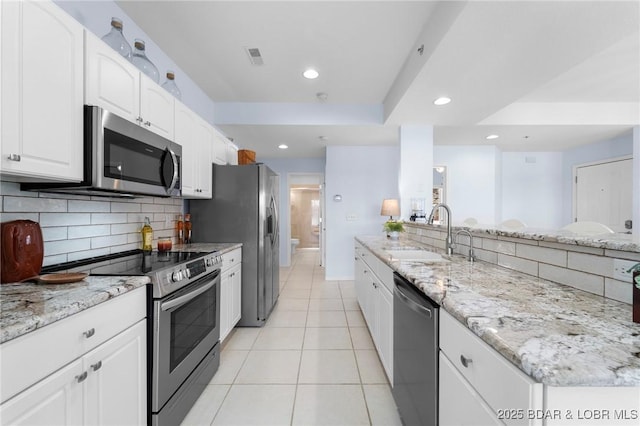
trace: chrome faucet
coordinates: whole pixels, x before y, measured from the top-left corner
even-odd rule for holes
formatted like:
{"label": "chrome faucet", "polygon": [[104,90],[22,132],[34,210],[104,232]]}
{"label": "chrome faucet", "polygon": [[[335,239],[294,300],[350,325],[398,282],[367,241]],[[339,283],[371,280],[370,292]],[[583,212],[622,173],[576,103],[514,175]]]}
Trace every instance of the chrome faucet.
{"label": "chrome faucet", "polygon": [[439,203],[434,206],[431,212],[427,221],[428,224],[433,224],[433,217],[435,212],[438,208],[443,207],[447,213],[447,228],[446,247],[446,251],[448,255],[453,255],[453,243],[451,231],[451,211],[448,205],[443,203]]}
{"label": "chrome faucet", "polygon": [[473,237],[471,233],[467,230],[463,229],[456,232],[455,237],[455,241],[457,245],[457,238],[460,233],[466,233],[469,237],[469,246],[470,244],[468,255],[468,259],[471,263],[472,262],[476,259],[475,258],[473,250]]}

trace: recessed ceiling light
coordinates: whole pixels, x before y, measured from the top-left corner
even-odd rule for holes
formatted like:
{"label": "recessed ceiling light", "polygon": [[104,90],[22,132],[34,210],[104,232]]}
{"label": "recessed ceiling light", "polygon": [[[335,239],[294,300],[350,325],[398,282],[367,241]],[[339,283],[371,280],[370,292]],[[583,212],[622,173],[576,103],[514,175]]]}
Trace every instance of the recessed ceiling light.
{"label": "recessed ceiling light", "polygon": [[487,140],[491,140],[499,138],[499,136],[495,134],[491,134],[486,137]]}
{"label": "recessed ceiling light", "polygon": [[440,97],[436,99],[435,99],[433,103],[438,106],[445,105],[451,102],[451,99],[447,97]]}
{"label": "recessed ceiling light", "polygon": [[278,148],[282,149],[286,149],[289,147],[285,144],[282,144],[278,146]]}
{"label": "recessed ceiling light", "polygon": [[314,70],[316,69],[309,68],[303,72],[303,76],[308,79],[314,79],[318,77],[319,75],[318,71]]}

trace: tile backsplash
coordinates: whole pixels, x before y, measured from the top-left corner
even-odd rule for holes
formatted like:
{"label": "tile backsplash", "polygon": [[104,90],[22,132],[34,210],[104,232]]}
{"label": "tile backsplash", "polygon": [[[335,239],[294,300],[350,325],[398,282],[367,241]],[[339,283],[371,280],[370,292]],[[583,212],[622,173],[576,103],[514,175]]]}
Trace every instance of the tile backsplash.
{"label": "tile backsplash", "polygon": [[20,191],[20,183],[0,182],[0,221],[5,222],[20,219],[26,219],[39,222],[42,229],[44,244],[44,266],[48,265],[141,248],[141,239],[140,230],[146,217],[150,218],[154,234],[153,245],[155,249],[158,237],[172,237],[175,244],[175,221],[178,215],[184,213],[183,200],[166,198],[150,197],[127,199],[58,194],[40,192]]}
{"label": "tile backsplash", "polygon": [[[616,280],[613,275],[613,262],[616,258],[640,262],[640,253],[573,245],[547,241],[539,241],[530,239],[496,236],[470,229],[473,234],[473,242],[474,252],[477,259],[554,282],[572,287],[626,303],[632,303],[632,283]],[[446,232],[440,228],[405,222],[406,236],[410,239],[439,248],[445,249]],[[468,236],[461,234],[457,239],[454,249],[455,253],[467,255],[470,241]]]}

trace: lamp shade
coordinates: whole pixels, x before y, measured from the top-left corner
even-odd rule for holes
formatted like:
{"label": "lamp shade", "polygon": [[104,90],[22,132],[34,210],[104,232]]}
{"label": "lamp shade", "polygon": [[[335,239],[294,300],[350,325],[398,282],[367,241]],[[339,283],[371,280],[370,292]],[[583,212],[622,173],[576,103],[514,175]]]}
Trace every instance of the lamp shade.
{"label": "lamp shade", "polygon": [[382,204],[381,211],[380,215],[385,216],[400,216],[400,209],[399,204],[397,199],[384,199]]}

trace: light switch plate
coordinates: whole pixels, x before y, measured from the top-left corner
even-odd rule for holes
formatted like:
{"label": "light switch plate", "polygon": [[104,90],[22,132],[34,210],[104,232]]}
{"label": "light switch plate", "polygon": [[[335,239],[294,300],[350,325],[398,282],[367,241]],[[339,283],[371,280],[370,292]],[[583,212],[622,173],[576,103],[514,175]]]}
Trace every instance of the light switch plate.
{"label": "light switch plate", "polygon": [[614,259],[613,263],[614,267],[613,275],[615,279],[622,281],[631,283],[632,277],[632,272],[626,272],[631,268],[639,262],[635,261],[625,260],[619,259]]}
{"label": "light switch plate", "polygon": [[346,220],[349,221],[356,221],[357,219],[357,215],[355,214],[347,214],[346,216]]}

